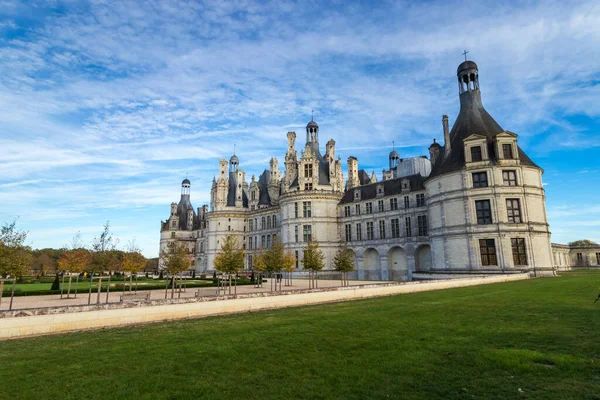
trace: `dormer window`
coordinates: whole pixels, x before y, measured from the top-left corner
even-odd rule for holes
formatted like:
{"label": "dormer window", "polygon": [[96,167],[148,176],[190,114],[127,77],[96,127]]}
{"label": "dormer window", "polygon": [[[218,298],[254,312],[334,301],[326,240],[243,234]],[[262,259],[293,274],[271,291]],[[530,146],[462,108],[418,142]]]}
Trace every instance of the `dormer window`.
{"label": "dormer window", "polygon": [[311,164],[305,164],[304,169],[306,179],[307,178],[309,178],[313,176],[313,165]]}
{"label": "dormer window", "polygon": [[502,144],[503,158],[506,159],[512,159],[514,158],[513,153],[512,144]]}
{"label": "dormer window", "polygon": [[361,193],[360,189],[354,191],[354,200],[356,201],[360,201],[361,199]]}
{"label": "dormer window", "polygon": [[471,154],[471,161],[474,162],[482,161],[482,155],[481,146],[474,146],[470,148]]}

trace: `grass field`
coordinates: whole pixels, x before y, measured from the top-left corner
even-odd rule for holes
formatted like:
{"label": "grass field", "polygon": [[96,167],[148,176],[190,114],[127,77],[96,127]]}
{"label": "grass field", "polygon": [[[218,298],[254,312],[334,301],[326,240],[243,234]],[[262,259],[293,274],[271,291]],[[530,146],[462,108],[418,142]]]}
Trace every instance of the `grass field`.
{"label": "grass field", "polygon": [[513,282],[325,305],[167,323],[128,328],[0,342],[0,398],[47,399],[155,399],[217,398],[222,399],[348,398],[467,399],[600,399],[600,302],[592,304],[600,290],[600,273],[596,272],[564,273],[562,277]]}

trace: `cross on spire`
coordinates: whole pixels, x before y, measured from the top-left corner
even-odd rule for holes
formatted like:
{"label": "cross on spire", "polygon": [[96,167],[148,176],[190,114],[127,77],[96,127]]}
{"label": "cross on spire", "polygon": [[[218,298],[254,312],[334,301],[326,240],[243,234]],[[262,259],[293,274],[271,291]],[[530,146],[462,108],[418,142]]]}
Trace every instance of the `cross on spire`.
{"label": "cross on spire", "polygon": [[467,55],[468,51],[467,50],[463,50],[465,51],[461,54],[465,57],[465,61],[467,61]]}

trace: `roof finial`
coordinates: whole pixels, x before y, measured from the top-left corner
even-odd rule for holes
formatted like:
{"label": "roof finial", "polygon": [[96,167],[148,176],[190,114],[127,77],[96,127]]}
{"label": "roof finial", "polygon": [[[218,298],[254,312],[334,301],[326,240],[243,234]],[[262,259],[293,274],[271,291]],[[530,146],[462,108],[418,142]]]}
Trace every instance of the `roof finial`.
{"label": "roof finial", "polygon": [[311,110],[311,121],[314,121],[314,110]]}
{"label": "roof finial", "polygon": [[234,143],[234,150],[233,155],[235,155],[236,147],[236,143]]}
{"label": "roof finial", "polygon": [[391,142],[393,143],[393,147],[392,145],[394,151],[395,149],[395,141]]}
{"label": "roof finial", "polygon": [[463,50],[465,51],[461,54],[465,57],[465,61],[467,61],[467,55],[468,51],[467,50]]}

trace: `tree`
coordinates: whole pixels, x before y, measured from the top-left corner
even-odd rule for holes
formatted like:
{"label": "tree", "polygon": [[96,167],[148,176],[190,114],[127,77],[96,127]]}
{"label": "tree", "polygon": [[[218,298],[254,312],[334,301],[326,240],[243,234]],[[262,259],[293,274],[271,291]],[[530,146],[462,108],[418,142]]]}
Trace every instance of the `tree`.
{"label": "tree", "polygon": [[27,266],[30,254],[30,248],[24,244],[27,238],[27,232],[23,231],[19,231],[16,227],[16,220],[11,223],[5,223],[0,229],[0,279],[9,276],[13,277],[18,276],[20,277]]}
{"label": "tree", "polygon": [[[141,251],[135,242],[135,240],[131,240],[125,250],[120,257],[121,263],[120,269],[125,272],[129,272],[130,290],[131,292],[133,281],[133,275],[136,274],[136,293],[137,291],[137,273],[141,271],[146,265],[147,261],[145,257],[141,253]],[[123,279],[124,283],[123,286],[123,290],[125,290],[125,275]]]}
{"label": "tree", "polygon": [[292,286],[292,273],[295,268],[296,262],[296,258],[293,252],[289,251],[285,251],[283,258],[283,261],[282,270],[286,272],[286,286]]}
{"label": "tree", "polygon": [[[106,270],[110,271],[115,269],[119,265],[117,256],[119,254],[115,252],[118,240],[113,238],[112,234],[110,231],[110,224],[108,220],[103,227],[103,232],[97,237],[95,237],[92,243],[93,257],[90,270],[93,272],[101,273]],[[76,238],[74,238],[74,246],[75,244]]]}
{"label": "tree", "polygon": [[[187,247],[185,243],[172,242],[169,246],[169,251],[165,251],[161,252],[161,257],[163,261],[164,270],[173,276],[171,298],[174,298],[175,278],[174,280],[175,275],[179,274],[187,270],[190,266],[191,262]],[[180,293],[181,291],[181,284],[180,286]],[[165,297],[166,299],[167,294],[166,292]]]}
{"label": "tree", "polygon": [[229,277],[229,292],[231,295],[231,275],[236,274],[244,268],[244,250],[239,247],[237,237],[233,235],[229,235],[225,237],[219,253],[215,257],[214,262],[215,270],[227,274]]}
{"label": "tree", "polygon": [[318,248],[318,244],[312,241],[308,241],[307,246],[303,250],[303,258],[302,263],[304,269],[309,271],[309,287],[311,288],[318,287],[317,278],[317,273],[324,268],[324,255],[322,251]]}
{"label": "tree", "polygon": [[599,246],[599,244],[590,240],[586,239],[582,239],[584,240],[580,240],[569,242],[568,244],[569,246],[578,247],[594,247]]}
{"label": "tree", "polygon": [[265,252],[261,246],[258,253],[254,254],[252,264],[253,274],[255,270],[259,273],[255,277],[255,288],[262,287],[262,274],[266,271]]}
{"label": "tree", "polygon": [[353,271],[354,269],[354,254],[345,244],[343,247],[339,248],[333,260],[334,270],[341,272],[342,276],[342,286],[348,286],[348,272]]}
{"label": "tree", "polygon": [[[73,250],[69,250],[60,257],[58,261],[58,268],[69,273],[69,279],[67,293],[67,298],[69,298],[72,278],[71,274],[73,273],[77,274],[77,284],[78,286],[79,275],[89,267],[91,260],[91,256],[88,250],[82,249],[77,249]],[[75,297],[77,293],[77,285],[76,287]],[[64,282],[64,274],[63,276],[63,284]],[[61,292],[61,299],[62,297],[62,290]]]}

